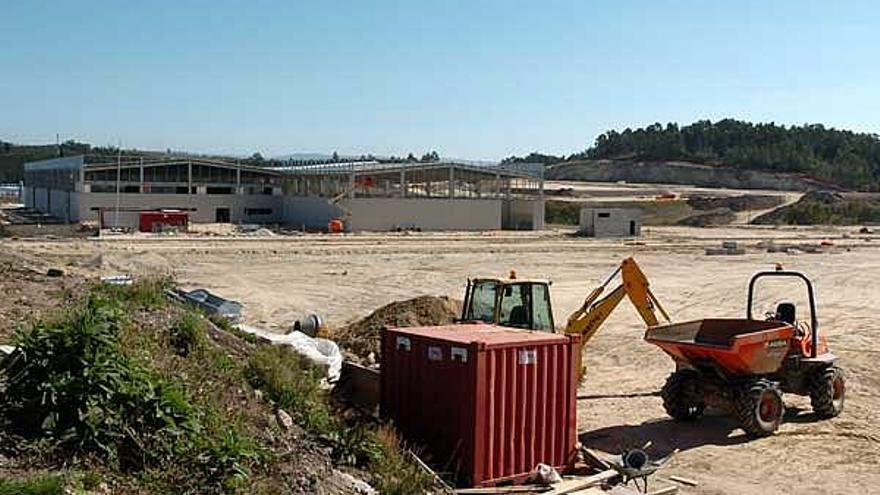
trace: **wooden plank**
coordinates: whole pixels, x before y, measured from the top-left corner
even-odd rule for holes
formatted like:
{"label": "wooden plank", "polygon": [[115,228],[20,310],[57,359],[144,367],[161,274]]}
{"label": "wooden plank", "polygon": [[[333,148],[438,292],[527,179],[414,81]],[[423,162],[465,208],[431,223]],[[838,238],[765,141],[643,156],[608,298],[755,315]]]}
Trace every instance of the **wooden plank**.
{"label": "wooden plank", "polygon": [[687,478],[679,476],[673,475],[668,476],[668,478],[673,481],[677,482],[690,486],[698,486],[698,482],[694,480]]}
{"label": "wooden plank", "polygon": [[549,495],[569,495],[581,490],[593,487],[618,476],[617,470],[610,469],[601,472],[597,474],[585,477],[580,477],[571,479],[567,479],[559,483],[553,485],[553,491],[546,493]]}
{"label": "wooden plank", "polygon": [[455,494],[466,495],[497,495],[523,493],[543,493],[551,491],[552,487],[544,485],[523,485],[519,486],[495,487],[462,489],[456,490]]}
{"label": "wooden plank", "polygon": [[611,465],[597,454],[584,446],[583,446],[581,450],[587,460],[595,466],[599,467],[604,470],[611,469]]}

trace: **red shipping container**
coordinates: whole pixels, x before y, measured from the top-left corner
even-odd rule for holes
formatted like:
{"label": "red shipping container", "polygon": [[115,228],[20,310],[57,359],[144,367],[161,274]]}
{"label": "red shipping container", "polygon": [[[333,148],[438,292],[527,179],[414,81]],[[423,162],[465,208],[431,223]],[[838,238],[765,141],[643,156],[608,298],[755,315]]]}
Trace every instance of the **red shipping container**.
{"label": "red shipping container", "polygon": [[158,232],[169,227],[175,228],[181,230],[185,230],[188,224],[188,213],[181,211],[142,211],[139,216],[139,231],[144,232]]}
{"label": "red shipping container", "polygon": [[540,462],[562,470],[571,464],[576,453],[576,403],[577,375],[574,369],[579,337],[506,328],[487,324],[467,324],[435,327],[389,328],[382,332],[380,411],[384,418],[390,419],[407,440],[425,449],[430,462],[442,472],[451,473],[464,485],[485,486],[510,481],[523,481]]}

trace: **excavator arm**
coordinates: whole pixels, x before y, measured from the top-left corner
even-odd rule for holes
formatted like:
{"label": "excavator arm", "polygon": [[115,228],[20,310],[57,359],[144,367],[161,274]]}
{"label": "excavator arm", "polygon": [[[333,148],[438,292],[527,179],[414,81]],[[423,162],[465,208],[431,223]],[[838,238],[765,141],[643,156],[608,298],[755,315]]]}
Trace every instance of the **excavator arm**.
{"label": "excavator arm", "polygon": [[[624,297],[628,297],[648,327],[657,326],[659,322],[656,311],[667,321],[671,321],[665,310],[650,290],[648,280],[632,257],[624,260],[621,264],[602,285],[593,290],[587,297],[581,307],[569,316],[565,333],[581,335],[581,342],[582,346],[591,339]],[[609,284],[620,273],[623,282],[619,286],[603,297],[606,288]]]}

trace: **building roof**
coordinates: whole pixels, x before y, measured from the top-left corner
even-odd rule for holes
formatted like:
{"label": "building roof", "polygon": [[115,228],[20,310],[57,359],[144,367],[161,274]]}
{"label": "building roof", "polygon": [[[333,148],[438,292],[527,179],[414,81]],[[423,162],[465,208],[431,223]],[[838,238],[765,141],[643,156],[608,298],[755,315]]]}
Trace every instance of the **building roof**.
{"label": "building roof", "polygon": [[86,170],[107,170],[119,168],[153,167],[175,165],[201,165],[224,168],[229,168],[271,175],[282,175],[277,171],[268,167],[259,167],[212,159],[178,157],[161,159],[147,158],[142,159],[129,157],[118,163],[116,161],[100,163],[91,163],[83,165]]}
{"label": "building roof", "polygon": [[77,156],[62,157],[36,161],[30,162],[25,162],[24,167],[25,171],[63,170],[75,170],[80,168],[83,166],[84,158],[81,154]]}
{"label": "building roof", "polygon": [[508,178],[537,178],[541,176],[540,171],[524,168],[510,167],[498,165],[477,165],[454,162],[441,162],[423,163],[419,162],[385,163],[374,161],[364,161],[362,162],[353,162],[322,164],[297,165],[269,168],[290,175],[342,175],[354,173],[360,175],[371,173],[393,173],[398,172],[447,170],[451,167],[456,170]]}

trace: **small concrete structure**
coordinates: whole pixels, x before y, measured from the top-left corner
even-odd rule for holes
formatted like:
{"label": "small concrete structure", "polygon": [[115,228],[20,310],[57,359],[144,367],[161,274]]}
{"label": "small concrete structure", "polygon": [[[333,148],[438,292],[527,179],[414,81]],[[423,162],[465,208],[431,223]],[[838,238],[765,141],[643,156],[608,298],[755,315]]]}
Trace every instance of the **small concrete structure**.
{"label": "small concrete structure", "polygon": [[580,210],[579,234],[591,237],[636,237],[640,235],[641,223],[641,212],[636,209],[608,208],[599,208],[587,207]]}

